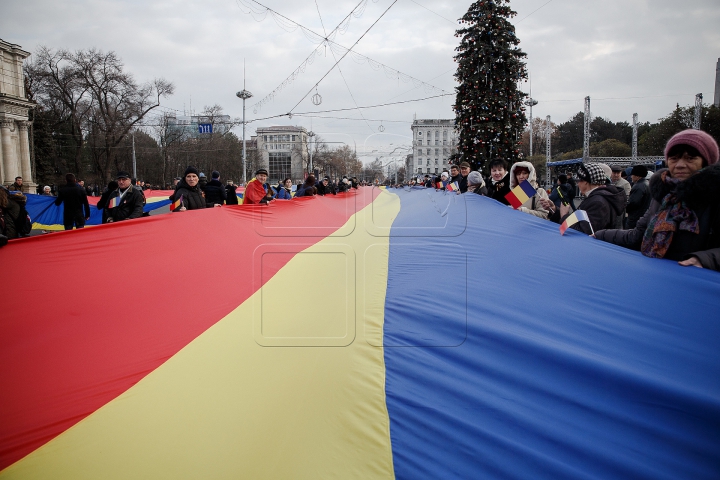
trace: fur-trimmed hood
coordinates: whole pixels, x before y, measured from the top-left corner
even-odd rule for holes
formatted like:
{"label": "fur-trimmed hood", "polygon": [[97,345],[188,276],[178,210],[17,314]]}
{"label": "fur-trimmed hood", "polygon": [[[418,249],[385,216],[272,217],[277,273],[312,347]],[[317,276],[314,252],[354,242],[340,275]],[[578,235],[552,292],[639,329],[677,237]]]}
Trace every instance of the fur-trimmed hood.
{"label": "fur-trimmed hood", "polygon": [[[677,193],[678,199],[686,201],[688,205],[692,210],[708,204],[720,203],[720,164],[715,164],[704,168],[686,180],[677,184]],[[660,169],[650,178],[650,190],[653,198],[659,202],[670,192],[670,188],[667,184],[663,183],[661,178],[662,172],[668,171],[668,169]]]}
{"label": "fur-trimmed hood", "polygon": [[535,169],[531,162],[524,161],[520,161],[513,164],[510,170],[510,188],[511,190],[517,186],[514,172],[517,167],[523,167],[528,168],[529,172],[528,182],[536,189],[538,187]]}

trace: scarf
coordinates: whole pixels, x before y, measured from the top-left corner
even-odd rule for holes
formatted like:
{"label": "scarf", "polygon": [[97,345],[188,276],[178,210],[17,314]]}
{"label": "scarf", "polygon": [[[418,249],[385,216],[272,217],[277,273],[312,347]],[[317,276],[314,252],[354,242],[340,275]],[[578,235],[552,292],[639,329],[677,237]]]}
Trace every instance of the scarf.
{"label": "scarf", "polygon": [[652,258],[664,258],[671,244],[675,232],[682,230],[699,234],[699,223],[696,213],[689,208],[684,200],[677,200],[677,188],[679,181],[667,176],[667,170],[661,174],[661,181],[670,188],[670,192],[663,198],[660,208],[650,221],[644,235],[641,248],[642,255]]}

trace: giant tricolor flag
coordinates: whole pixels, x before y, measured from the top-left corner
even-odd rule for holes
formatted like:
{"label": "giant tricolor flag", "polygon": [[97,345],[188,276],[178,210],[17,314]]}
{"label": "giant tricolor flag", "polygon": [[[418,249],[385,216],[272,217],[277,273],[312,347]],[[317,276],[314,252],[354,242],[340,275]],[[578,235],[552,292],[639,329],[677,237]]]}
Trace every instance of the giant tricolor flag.
{"label": "giant tricolor flag", "polygon": [[[719,273],[681,266],[577,235],[558,239],[555,224],[527,215],[515,215],[489,197],[444,195],[429,188],[375,190],[369,187],[339,195],[164,215],[13,241],[0,250],[2,266],[12,272],[44,272],[40,275],[15,275],[3,286],[4,303],[0,320],[0,479],[29,478],[115,479],[142,478],[601,478],[715,478],[720,460],[720,327],[715,319],[720,286]],[[606,299],[609,291],[634,296],[667,289],[671,284],[676,302],[645,302],[636,308],[621,308]],[[80,266],[118,278],[109,299],[105,282],[91,275],[66,275]],[[430,269],[417,258],[433,258],[447,250],[443,269]],[[432,304],[440,290],[444,308],[416,308]]]}
{"label": "giant tricolor flag", "polygon": [[532,185],[526,180],[525,180],[514,188],[507,194],[506,194],[505,198],[514,209],[517,209],[523,205],[526,201],[534,196],[536,192]]}

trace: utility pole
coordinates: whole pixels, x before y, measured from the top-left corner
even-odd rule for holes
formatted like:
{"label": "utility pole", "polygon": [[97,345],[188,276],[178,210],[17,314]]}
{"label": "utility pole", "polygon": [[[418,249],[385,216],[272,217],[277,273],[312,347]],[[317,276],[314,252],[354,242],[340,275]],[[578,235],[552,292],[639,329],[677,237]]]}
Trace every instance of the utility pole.
{"label": "utility pole", "polygon": [[583,152],[583,162],[587,161],[589,157],[590,133],[591,114],[590,109],[590,96],[585,97],[584,120]]}
{"label": "utility pole", "polygon": [[237,97],[242,99],[243,103],[243,150],[242,154],[243,174],[243,181],[244,185],[247,185],[247,177],[246,154],[246,131],[245,108],[245,101],[253,96],[250,92],[245,89],[245,63],[244,61],[243,78],[243,90],[236,93]]}
{"label": "utility pole", "polygon": [[133,179],[137,179],[136,163],[135,142],[135,138],[134,133],[133,131],[132,138],[132,150],[133,170]]}
{"label": "utility pole", "polygon": [[637,154],[638,132],[638,114],[634,112],[633,116],[632,139],[632,158],[633,164],[637,164]]}
{"label": "utility pole", "polygon": [[695,107],[694,116],[693,129],[700,130],[701,126],[702,103],[703,97],[703,93],[697,93],[695,100]]}

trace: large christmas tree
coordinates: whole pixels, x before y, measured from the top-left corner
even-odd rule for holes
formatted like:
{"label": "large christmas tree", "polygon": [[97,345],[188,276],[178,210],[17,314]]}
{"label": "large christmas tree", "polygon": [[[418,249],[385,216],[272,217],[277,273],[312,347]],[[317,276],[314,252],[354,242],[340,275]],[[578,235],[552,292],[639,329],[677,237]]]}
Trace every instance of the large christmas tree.
{"label": "large christmas tree", "polygon": [[518,160],[519,152],[518,144],[526,122],[523,103],[527,95],[518,89],[518,83],[528,78],[524,59],[527,55],[516,46],[521,42],[516,36],[514,26],[507,20],[517,14],[509,6],[509,0],[481,0],[474,2],[460,21],[465,27],[456,31],[456,36],[461,38],[460,46],[456,48],[458,67],[455,76],[459,83],[454,109],[456,113],[456,127],[459,132],[459,151],[462,161],[467,161],[476,169],[482,169],[491,159],[502,158],[511,163]]}

